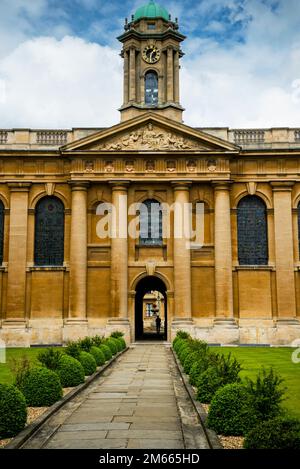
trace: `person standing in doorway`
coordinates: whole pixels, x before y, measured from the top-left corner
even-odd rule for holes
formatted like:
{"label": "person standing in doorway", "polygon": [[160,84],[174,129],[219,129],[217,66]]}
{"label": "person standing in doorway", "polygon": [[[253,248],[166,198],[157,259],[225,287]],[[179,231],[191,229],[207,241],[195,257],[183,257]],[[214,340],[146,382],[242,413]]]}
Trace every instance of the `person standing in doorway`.
{"label": "person standing in doorway", "polygon": [[160,334],[161,320],[160,316],[158,315],[156,318],[156,328],[157,334]]}

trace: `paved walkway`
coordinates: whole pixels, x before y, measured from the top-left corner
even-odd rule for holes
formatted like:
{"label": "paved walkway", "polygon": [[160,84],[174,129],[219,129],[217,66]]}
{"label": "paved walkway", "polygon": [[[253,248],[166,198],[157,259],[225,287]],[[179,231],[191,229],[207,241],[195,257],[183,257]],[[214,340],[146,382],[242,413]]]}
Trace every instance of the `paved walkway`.
{"label": "paved walkway", "polygon": [[124,448],[188,448],[207,447],[206,440],[186,393],[175,366],[173,357],[169,348],[162,344],[138,344],[118,359],[117,363],[110,368],[87,389],[81,393],[50,419],[38,434],[25,445],[26,448],[94,448],[101,449]]}

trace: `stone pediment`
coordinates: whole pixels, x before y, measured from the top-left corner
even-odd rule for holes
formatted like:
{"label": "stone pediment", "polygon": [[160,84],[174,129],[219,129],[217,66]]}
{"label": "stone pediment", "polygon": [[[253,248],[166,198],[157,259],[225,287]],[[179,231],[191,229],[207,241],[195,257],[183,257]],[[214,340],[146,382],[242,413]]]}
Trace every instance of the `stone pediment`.
{"label": "stone pediment", "polygon": [[130,120],[72,143],[62,148],[62,151],[106,152],[147,151],[163,152],[170,151],[191,151],[208,152],[212,151],[216,152],[236,152],[240,149],[231,143],[187,126],[183,124],[167,119],[163,117],[147,113],[147,115]]}

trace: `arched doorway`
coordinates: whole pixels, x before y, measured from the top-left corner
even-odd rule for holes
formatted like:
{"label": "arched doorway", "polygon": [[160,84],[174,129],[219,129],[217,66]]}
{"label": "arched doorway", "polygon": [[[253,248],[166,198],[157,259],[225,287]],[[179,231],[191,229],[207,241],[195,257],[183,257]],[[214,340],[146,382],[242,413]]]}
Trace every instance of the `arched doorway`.
{"label": "arched doorway", "polygon": [[[155,276],[147,276],[140,280],[136,286],[135,305],[135,340],[167,340],[167,303],[166,286],[162,280]],[[160,333],[157,333],[156,326],[156,319],[159,315],[161,323]]]}

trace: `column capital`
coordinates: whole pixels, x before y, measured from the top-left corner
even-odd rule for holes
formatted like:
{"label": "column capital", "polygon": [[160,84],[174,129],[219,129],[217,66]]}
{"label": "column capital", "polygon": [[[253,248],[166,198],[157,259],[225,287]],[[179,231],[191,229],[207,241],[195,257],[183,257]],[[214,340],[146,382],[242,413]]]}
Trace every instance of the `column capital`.
{"label": "column capital", "polygon": [[130,181],[116,180],[112,180],[114,181],[109,181],[109,185],[111,186],[112,191],[127,191],[130,184]]}
{"label": "column capital", "polygon": [[180,181],[172,181],[171,184],[173,187],[174,191],[189,191],[191,184],[192,186],[192,181],[189,181],[184,180]]}
{"label": "column capital", "polygon": [[10,192],[28,192],[32,184],[31,182],[9,182],[7,184],[10,190]]}
{"label": "column capital", "polygon": [[231,181],[213,181],[212,184],[214,191],[230,191],[231,189],[231,185],[234,183]]}
{"label": "column capital", "polygon": [[291,192],[293,187],[295,183],[294,181],[275,181],[270,183],[273,190],[273,192]]}
{"label": "column capital", "polygon": [[90,184],[86,181],[70,181],[68,182],[71,187],[71,190],[74,191],[87,191],[88,188]]}

